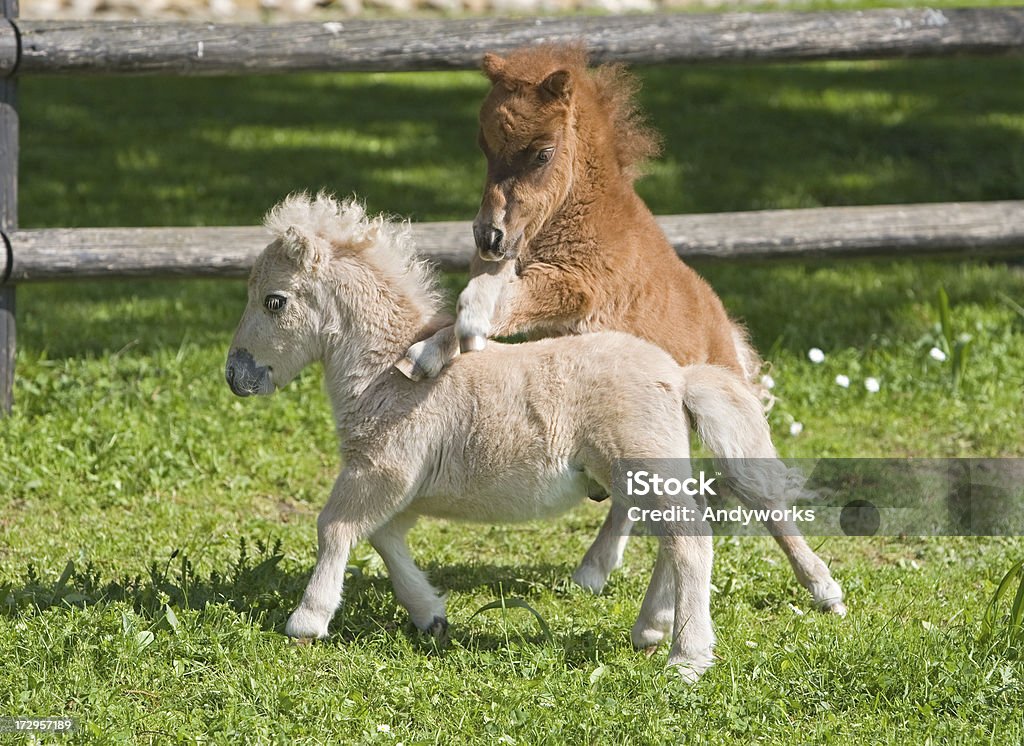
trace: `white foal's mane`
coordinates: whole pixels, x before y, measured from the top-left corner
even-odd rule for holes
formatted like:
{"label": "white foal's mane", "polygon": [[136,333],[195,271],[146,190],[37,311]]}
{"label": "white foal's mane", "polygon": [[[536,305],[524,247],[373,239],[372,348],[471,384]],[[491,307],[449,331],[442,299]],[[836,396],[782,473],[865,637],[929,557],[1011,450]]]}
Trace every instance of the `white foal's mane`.
{"label": "white foal's mane", "polygon": [[264,219],[264,226],[277,239],[287,242],[292,228],[301,234],[323,241],[329,248],[331,256],[349,256],[357,258],[368,264],[377,276],[426,315],[436,313],[442,302],[435,273],[428,263],[416,254],[409,222],[390,219],[382,215],[368,216],[363,204],[353,198],[341,200],[321,190],[314,198],[304,192],[291,194],[269,211]]}

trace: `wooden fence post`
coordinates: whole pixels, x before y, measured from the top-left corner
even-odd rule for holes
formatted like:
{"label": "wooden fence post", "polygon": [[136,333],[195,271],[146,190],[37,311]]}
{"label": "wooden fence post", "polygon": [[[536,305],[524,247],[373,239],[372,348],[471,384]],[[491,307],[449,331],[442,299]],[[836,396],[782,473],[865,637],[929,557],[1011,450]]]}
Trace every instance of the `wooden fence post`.
{"label": "wooden fence post", "polygon": [[[18,116],[16,103],[17,85],[15,76],[16,66],[15,71],[7,78],[0,81],[0,231],[3,235],[3,245],[0,249],[5,254],[0,266],[0,284],[0,416],[10,412],[13,404],[13,390],[16,342],[15,307],[15,287],[6,283],[5,271],[9,272],[13,263],[13,258],[8,237],[17,227]],[[5,20],[17,18],[19,7],[19,0],[0,0]]]}

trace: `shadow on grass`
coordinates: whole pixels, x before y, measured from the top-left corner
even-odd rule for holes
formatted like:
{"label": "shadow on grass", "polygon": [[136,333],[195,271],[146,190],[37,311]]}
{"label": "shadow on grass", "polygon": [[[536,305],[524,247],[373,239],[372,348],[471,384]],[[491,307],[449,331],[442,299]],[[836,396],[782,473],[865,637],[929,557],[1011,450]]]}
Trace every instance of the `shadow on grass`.
{"label": "shadow on grass", "polygon": [[657,68],[644,72],[643,106],[665,137],[662,164],[638,187],[655,212],[709,212],[786,207],[970,200],[1020,199],[1024,194],[1024,93],[1012,81],[1024,74],[1024,61],[949,59],[925,61],[815,65],[722,66],[676,70]]}
{"label": "shadow on grass", "polygon": [[[266,631],[282,634],[288,617],[300,601],[311,571],[286,571],[279,566],[284,557],[279,540],[270,544],[259,541],[252,547],[242,539],[237,558],[227,568],[199,575],[187,557],[175,550],[167,560],[150,564],[147,574],[106,581],[92,564],[79,568],[70,560],[56,582],[43,579],[31,564],[21,582],[0,585],[0,614],[10,617],[40,613],[47,610],[124,603],[154,626],[167,625],[175,609],[205,610],[212,606],[226,606]],[[420,653],[444,655],[446,649],[415,629],[393,595],[389,576],[365,575],[358,566],[348,566],[343,607],[332,623],[332,634],[325,644],[345,644],[380,633],[405,634]],[[523,566],[479,564],[456,564],[427,566],[428,575],[438,588],[458,592],[489,590],[495,599],[516,597],[535,598],[540,590],[567,590],[569,567],[542,563]],[[484,651],[507,649],[510,638],[537,645],[548,642],[534,619],[519,610],[510,608],[509,622],[498,631],[478,631],[479,625],[496,626],[504,613],[495,609],[480,615],[473,630],[465,618],[450,628],[450,640],[465,649]],[[580,664],[591,663],[614,647],[614,642],[594,632],[574,629],[568,634],[555,636],[550,642],[564,649],[570,659]]]}
{"label": "shadow on grass", "polygon": [[225,356],[234,330],[246,304],[245,282],[241,281],[203,280],[147,280],[115,281],[94,280],[74,283],[43,283],[21,287],[18,292],[19,344],[36,354],[44,352],[51,358],[106,356],[123,350],[134,355],[151,354],[164,350],[177,350],[184,344],[223,347]]}
{"label": "shadow on grass", "polygon": [[890,261],[882,260],[849,260],[840,265],[788,262],[730,265],[723,263],[694,265],[721,296],[730,314],[745,324],[757,349],[767,355],[774,345],[802,357],[808,348],[815,345],[831,349],[851,347],[866,351],[885,340],[912,344],[940,318],[935,306],[938,289],[946,289],[956,318],[963,305],[999,306],[999,295],[1018,299],[1024,292],[1024,268],[995,263],[1002,271],[985,271],[984,265],[976,263],[957,264],[943,260]]}
{"label": "shadow on grass", "polygon": [[[252,224],[283,195],[293,190],[325,188],[364,196],[370,208],[420,219],[470,219],[476,210],[485,165],[475,145],[477,109],[487,87],[481,75],[471,73],[387,75],[305,75],[258,78],[180,79],[26,79],[22,90],[23,150],[21,220],[24,226]],[[639,188],[656,213],[680,213],[821,205],[1021,198],[1024,194],[1024,89],[1017,85],[1024,63],[1013,59],[951,59],[874,63],[649,68],[638,70],[644,83],[640,102],[664,137],[666,151]]]}
{"label": "shadow on grass", "polygon": [[[327,188],[364,197],[371,208],[424,220],[469,219],[475,214],[484,165],[475,145],[476,113],[487,83],[476,73],[386,75],[306,75],[266,78],[174,79],[31,79],[24,82],[21,218],[23,226],[253,224],[284,195],[292,190]],[[954,59],[878,63],[642,68],[641,104],[664,137],[664,153],[638,187],[656,213],[676,213],[842,204],[1024,198],[1024,88],[1006,84],[1024,73],[1024,62],[1012,59]],[[20,292],[21,344],[56,357],[113,353],[128,345],[141,352],[193,343],[226,346],[245,301],[242,283],[126,281],[27,286]],[[907,301],[907,285],[887,280],[885,263],[877,263],[880,285],[854,288],[845,279],[817,272],[816,265],[786,273],[760,267],[707,267],[707,273],[734,315],[746,320],[763,352],[778,340],[802,349],[825,334],[835,346],[862,345],[881,329],[888,330]],[[970,297],[992,298],[992,288],[972,287]],[[854,299],[837,315],[835,298]],[[1006,292],[1017,297],[1020,280]]]}
{"label": "shadow on grass", "polygon": [[[721,263],[694,264],[722,297],[730,314],[746,323],[756,347],[765,355],[776,344],[801,356],[811,346],[868,348],[879,337],[912,342],[931,324],[915,306],[931,307],[939,286],[947,289],[951,304],[994,304],[999,294],[1018,299],[1024,291],[1024,269],[1010,266],[1003,272],[959,271],[947,261],[902,262],[847,260],[841,272],[828,265],[781,262],[732,266]],[[134,356],[179,349],[184,343],[227,351],[235,326],[245,307],[245,288],[242,282],[166,280],[124,283],[99,281],[31,286],[19,290],[19,341],[23,350],[56,358],[109,355],[127,347]],[[442,285],[451,300],[466,281],[463,274],[443,274]]]}
{"label": "shadow on grass", "polygon": [[[99,357],[129,349],[132,355],[151,354],[164,350],[178,350],[184,343],[205,347],[222,347],[225,355],[246,303],[245,281],[203,280],[147,280],[115,281],[93,280],[73,283],[43,283],[23,286],[18,290],[19,346],[37,355],[45,352],[49,358]],[[441,287],[454,310],[454,300],[467,278],[462,273],[446,273],[441,276]]]}
{"label": "shadow on grass", "polygon": [[327,188],[342,195],[354,192],[367,200],[371,210],[401,213],[413,218],[463,214],[476,195],[453,187],[443,176],[448,171],[479,171],[475,143],[475,109],[486,85],[478,75],[463,76],[468,84],[437,88],[410,81],[408,77],[314,75],[272,78],[121,80],[54,79],[27,83],[22,92],[23,127],[22,225],[176,225],[257,224],[265,211],[290,191]]}

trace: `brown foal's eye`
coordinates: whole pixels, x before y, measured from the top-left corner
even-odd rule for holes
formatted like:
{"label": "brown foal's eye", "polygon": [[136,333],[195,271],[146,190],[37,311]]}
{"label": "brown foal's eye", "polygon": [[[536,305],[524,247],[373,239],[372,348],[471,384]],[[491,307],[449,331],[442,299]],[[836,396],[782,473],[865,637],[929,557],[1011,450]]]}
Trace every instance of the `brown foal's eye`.
{"label": "brown foal's eye", "polygon": [[275,294],[265,296],[264,303],[265,308],[272,313],[280,312],[285,306],[287,302],[287,298],[281,295]]}
{"label": "brown foal's eye", "polygon": [[537,161],[541,163],[545,163],[549,162],[552,156],[554,151],[554,147],[550,147],[542,149],[538,152],[537,157]]}

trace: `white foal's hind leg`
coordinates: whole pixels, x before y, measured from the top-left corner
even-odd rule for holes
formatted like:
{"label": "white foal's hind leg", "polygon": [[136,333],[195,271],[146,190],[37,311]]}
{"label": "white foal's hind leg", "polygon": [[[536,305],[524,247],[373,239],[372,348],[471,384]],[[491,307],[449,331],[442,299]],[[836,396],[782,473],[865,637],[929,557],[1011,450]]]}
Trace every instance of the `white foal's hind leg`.
{"label": "white foal's hind leg", "polygon": [[392,480],[365,470],[348,467],[344,470],[336,481],[327,504],[318,517],[318,554],[316,566],[299,605],[289,618],[285,630],[288,636],[301,639],[313,639],[327,637],[330,620],[340,604],[348,556],[354,544],[397,511],[405,497],[402,490]]}
{"label": "white foal's hind leg", "polygon": [[370,541],[387,566],[397,600],[409,611],[412,620],[416,628],[442,641],[446,637],[448,627],[445,598],[430,583],[424,572],[417,567],[408,550],[406,535],[416,523],[417,517],[409,512],[400,514],[376,530],[370,537]]}
{"label": "white foal's hind leg", "polygon": [[[658,555],[638,618],[631,631],[631,640],[636,649],[647,649],[660,643],[671,631],[671,643],[667,665],[676,667],[685,681],[693,684],[713,663],[715,638],[711,621],[710,596],[713,550],[709,526],[702,521],[686,521],[657,523],[657,530],[661,533]],[[658,500],[657,508],[664,511],[671,507],[668,499]],[[691,501],[686,507],[696,510],[696,504]]]}
{"label": "white foal's hind leg", "polygon": [[[778,520],[768,517],[763,524],[786,555],[800,584],[809,591],[817,609],[844,617],[847,612],[841,587],[833,578],[827,565],[810,547],[795,522],[791,520]],[[799,494],[803,484],[797,473],[775,458],[765,459],[732,459],[725,467],[736,480],[743,500],[755,508],[784,511],[793,495]]]}
{"label": "white foal's hind leg", "polygon": [[662,538],[662,551],[666,552],[674,577],[674,618],[671,647],[669,652],[668,665],[677,667],[684,680],[692,684],[714,663],[713,649],[715,640],[710,613],[710,595],[713,549],[711,535],[670,535]]}
{"label": "white foal's hind leg", "polygon": [[[758,508],[786,507],[785,503],[776,505],[777,500],[786,498],[789,470],[777,457],[762,408],[749,386],[730,373],[712,366],[694,365],[682,369],[684,385],[684,404],[693,416],[702,439],[736,481],[744,501]],[[827,565],[812,551],[794,523],[768,520],[764,524],[787,556],[800,583],[811,592],[817,608],[843,616],[846,612],[841,587],[832,577]]]}
{"label": "white foal's hind leg", "polygon": [[628,506],[622,505],[613,500],[611,508],[602,525],[597,536],[578,567],[573,574],[573,580],[582,587],[596,594],[602,591],[612,571],[621,566],[623,555],[633,523],[628,516]]}
{"label": "white foal's hind leg", "polygon": [[455,333],[455,325],[449,325],[436,332],[430,337],[414,344],[408,350],[405,356],[394,366],[408,378],[414,381],[419,381],[425,378],[435,378],[459,353],[459,345]]}
{"label": "white foal's hind leg", "polygon": [[810,547],[803,536],[798,533],[788,535],[784,533],[788,528],[770,520],[764,525],[773,533],[773,537],[787,556],[798,580],[811,594],[817,609],[844,617],[848,610],[843,602],[843,592],[840,586],[833,578],[827,565]]}

